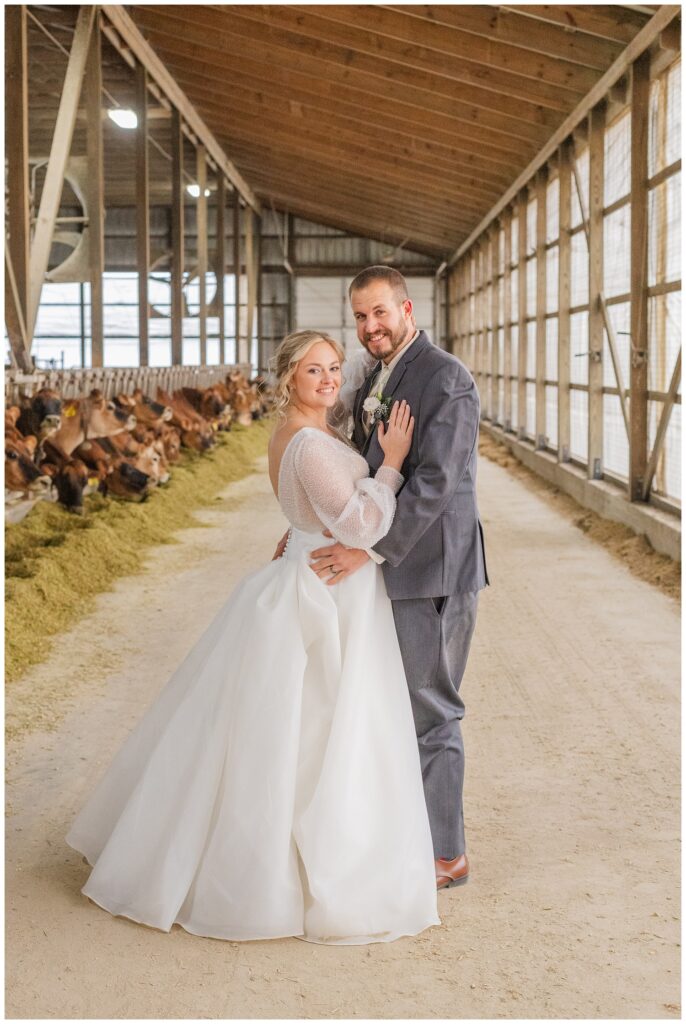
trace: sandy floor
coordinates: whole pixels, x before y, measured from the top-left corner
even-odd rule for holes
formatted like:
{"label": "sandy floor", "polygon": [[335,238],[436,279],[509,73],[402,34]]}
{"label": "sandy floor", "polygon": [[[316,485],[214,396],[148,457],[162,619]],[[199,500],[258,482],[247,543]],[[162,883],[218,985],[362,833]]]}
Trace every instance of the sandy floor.
{"label": "sandy floor", "polygon": [[439,895],[443,926],[391,945],[336,948],[307,945],[295,939],[242,944],[197,938],[175,927],[169,935],[111,917],[79,894],[89,869],[63,840],[73,814],[134,723],[244,572],[270,557],[284,524],[263,472],[230,486],[215,507],[200,514],[208,529],[184,531],[180,544],[153,550],[145,574],[118,582],[114,591],[99,597],[96,611],[59,641],[49,664],[35,668],[7,694],[7,717],[17,736],[8,744],[7,949],[7,1018],[679,1017],[679,608],[676,602],[633,575],[507,470],[483,459],[480,465],[480,496],[492,585],[483,595],[464,691],[468,711],[464,729],[467,748],[466,818],[472,875],[469,885]]}

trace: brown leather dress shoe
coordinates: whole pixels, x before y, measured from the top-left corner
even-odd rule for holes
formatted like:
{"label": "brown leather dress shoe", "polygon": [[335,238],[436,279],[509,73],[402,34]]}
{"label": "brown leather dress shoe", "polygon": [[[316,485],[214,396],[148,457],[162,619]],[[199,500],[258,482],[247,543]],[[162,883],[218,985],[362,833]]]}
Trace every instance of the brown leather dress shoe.
{"label": "brown leather dress shoe", "polygon": [[436,877],[437,890],[465,884],[468,880],[469,874],[469,864],[465,853],[452,860],[448,860],[444,858],[435,859]]}

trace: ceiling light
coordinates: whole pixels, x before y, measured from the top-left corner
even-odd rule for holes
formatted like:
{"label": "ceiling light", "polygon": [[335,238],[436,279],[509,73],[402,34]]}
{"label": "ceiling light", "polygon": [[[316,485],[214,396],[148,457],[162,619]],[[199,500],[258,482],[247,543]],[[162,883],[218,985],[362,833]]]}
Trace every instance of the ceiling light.
{"label": "ceiling light", "polygon": [[135,129],[138,124],[138,119],[136,114],[133,110],[122,108],[117,108],[108,110],[108,115],[112,121],[122,128],[127,129]]}
{"label": "ceiling light", "polygon": [[[195,184],[191,184],[186,187],[188,193],[194,198],[199,198],[200,194],[200,189],[199,185]],[[210,189],[205,188],[204,195],[207,197],[211,195]]]}

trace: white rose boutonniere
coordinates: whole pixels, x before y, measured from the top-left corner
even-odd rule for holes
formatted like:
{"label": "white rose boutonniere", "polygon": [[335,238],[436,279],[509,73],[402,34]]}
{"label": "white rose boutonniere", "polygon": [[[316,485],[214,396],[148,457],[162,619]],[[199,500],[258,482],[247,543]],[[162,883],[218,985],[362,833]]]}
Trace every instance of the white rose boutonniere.
{"label": "white rose boutonniere", "polygon": [[393,402],[392,396],[379,393],[376,395],[370,396],[363,402],[363,410],[371,414],[372,425],[381,420],[386,421],[390,413]]}

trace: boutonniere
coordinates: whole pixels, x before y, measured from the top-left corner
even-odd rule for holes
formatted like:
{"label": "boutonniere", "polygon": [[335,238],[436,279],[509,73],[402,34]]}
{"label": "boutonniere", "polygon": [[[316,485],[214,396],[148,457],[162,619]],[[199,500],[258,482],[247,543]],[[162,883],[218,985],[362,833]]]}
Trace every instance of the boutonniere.
{"label": "boutonniere", "polygon": [[363,404],[363,410],[371,414],[371,420],[373,424],[380,420],[386,422],[390,413],[393,403],[393,397],[390,395],[384,395],[380,392],[376,395],[366,398]]}

